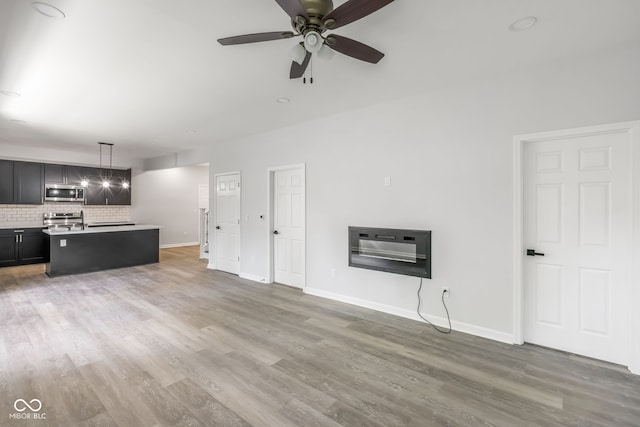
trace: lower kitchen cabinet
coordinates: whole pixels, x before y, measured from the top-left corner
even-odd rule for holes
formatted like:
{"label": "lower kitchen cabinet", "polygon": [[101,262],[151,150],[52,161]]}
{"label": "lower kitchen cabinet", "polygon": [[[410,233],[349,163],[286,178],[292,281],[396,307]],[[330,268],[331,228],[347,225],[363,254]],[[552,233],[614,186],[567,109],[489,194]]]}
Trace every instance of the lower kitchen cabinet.
{"label": "lower kitchen cabinet", "polygon": [[0,267],[22,265],[40,263],[48,262],[48,249],[46,235],[42,232],[43,228],[18,228],[14,229],[6,229],[0,230]]}

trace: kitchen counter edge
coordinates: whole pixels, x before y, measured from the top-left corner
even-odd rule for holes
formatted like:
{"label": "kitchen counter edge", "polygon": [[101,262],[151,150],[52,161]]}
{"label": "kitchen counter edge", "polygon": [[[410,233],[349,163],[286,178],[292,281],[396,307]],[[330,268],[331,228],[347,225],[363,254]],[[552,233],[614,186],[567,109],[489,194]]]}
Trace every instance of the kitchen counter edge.
{"label": "kitchen counter edge", "polygon": [[39,223],[41,224],[23,224],[17,223],[15,224],[0,224],[0,230],[24,229],[36,229],[38,228],[43,229],[48,227]]}
{"label": "kitchen counter edge", "polygon": [[43,230],[43,233],[47,234],[51,236],[60,236],[82,234],[107,233],[110,232],[118,232],[137,231],[142,230],[159,229],[163,227],[155,225],[133,225],[131,226],[112,226],[91,228],[82,230],[60,231]]}

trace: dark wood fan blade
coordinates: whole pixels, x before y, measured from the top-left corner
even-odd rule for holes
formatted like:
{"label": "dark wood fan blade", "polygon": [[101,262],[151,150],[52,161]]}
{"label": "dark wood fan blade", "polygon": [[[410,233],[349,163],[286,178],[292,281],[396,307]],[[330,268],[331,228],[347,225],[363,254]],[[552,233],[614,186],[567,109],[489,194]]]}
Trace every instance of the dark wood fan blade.
{"label": "dark wood fan blade", "polygon": [[301,16],[308,20],[309,18],[307,13],[300,1],[301,0],[275,0],[286,13],[290,16],[292,20],[295,20],[296,16]]}
{"label": "dark wood fan blade", "polygon": [[293,32],[286,31],[284,32],[272,32],[249,34],[230,37],[218,39],[218,42],[222,45],[233,45],[251,43],[275,40],[284,39],[290,38],[294,36]]}
{"label": "dark wood fan blade", "polygon": [[378,10],[395,0],[350,0],[332,11],[323,18],[323,21],[328,29],[335,29],[360,19]]}
{"label": "dark wood fan blade", "polygon": [[327,41],[326,44],[332,49],[346,55],[366,62],[377,63],[384,57],[383,53],[369,46],[354,40],[341,36],[332,34],[327,37]]}
{"label": "dark wood fan blade", "polygon": [[302,65],[301,65],[294,61],[292,61],[290,72],[290,79],[295,79],[299,78],[303,76],[310,61],[312,55],[308,50]]}

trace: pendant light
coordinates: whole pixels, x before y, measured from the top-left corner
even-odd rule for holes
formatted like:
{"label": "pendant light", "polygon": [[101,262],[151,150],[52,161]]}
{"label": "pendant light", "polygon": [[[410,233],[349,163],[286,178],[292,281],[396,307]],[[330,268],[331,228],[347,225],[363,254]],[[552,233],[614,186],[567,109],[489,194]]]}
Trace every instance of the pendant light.
{"label": "pendant light", "polygon": [[[107,189],[111,186],[112,168],[112,155],[113,143],[98,142],[100,151],[100,171],[102,183],[103,188]],[[104,173],[103,166],[103,149],[108,150],[109,158],[109,172],[108,176]]]}

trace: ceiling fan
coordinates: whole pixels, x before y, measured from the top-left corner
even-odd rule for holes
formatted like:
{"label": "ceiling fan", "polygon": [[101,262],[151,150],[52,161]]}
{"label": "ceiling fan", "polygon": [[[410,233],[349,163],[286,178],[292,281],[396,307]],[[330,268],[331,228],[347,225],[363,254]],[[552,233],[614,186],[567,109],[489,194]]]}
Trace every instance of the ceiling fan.
{"label": "ceiling fan", "polygon": [[335,34],[323,35],[326,31],[338,28],[360,19],[386,6],[395,0],[349,0],[334,9],[332,0],[274,0],[290,16],[292,26],[295,31],[281,31],[249,34],[217,39],[221,45],[234,45],[284,39],[300,36],[304,39],[296,48],[298,53],[293,53],[295,58],[292,63],[290,73],[290,79],[299,78],[303,76],[314,52],[319,55],[326,45],[333,50],[354,58],[371,63],[377,63],[384,57],[383,53],[371,47],[352,39]]}

